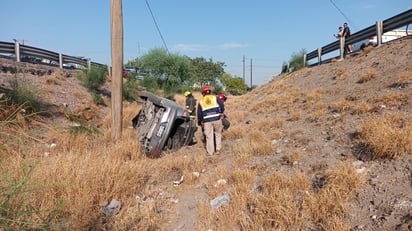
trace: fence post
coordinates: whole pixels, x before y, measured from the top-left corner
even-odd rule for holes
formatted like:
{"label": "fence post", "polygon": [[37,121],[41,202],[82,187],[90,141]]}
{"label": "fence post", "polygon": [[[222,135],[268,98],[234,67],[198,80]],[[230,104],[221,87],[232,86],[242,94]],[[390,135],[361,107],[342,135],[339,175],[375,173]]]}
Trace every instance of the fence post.
{"label": "fence post", "polygon": [[318,48],[318,65],[322,64],[321,63],[321,62],[322,48]]}
{"label": "fence post", "polygon": [[303,57],[303,66],[306,67],[306,64],[307,54],[304,54]]}
{"label": "fence post", "polygon": [[342,59],[344,58],[345,50],[345,39],[346,38],[342,37],[340,39],[340,58]]}
{"label": "fence post", "polygon": [[19,42],[17,41],[15,41],[15,50],[16,62],[20,62],[20,49]]}
{"label": "fence post", "polygon": [[377,44],[378,47],[381,46],[382,42],[382,36],[383,26],[383,22],[381,21],[377,21],[376,24],[376,28],[377,42],[378,46]]}
{"label": "fence post", "polygon": [[59,66],[61,70],[63,67],[63,60],[62,55],[63,54],[59,53]]}
{"label": "fence post", "polygon": [[88,69],[90,72],[91,68],[91,63],[90,58],[87,62]]}

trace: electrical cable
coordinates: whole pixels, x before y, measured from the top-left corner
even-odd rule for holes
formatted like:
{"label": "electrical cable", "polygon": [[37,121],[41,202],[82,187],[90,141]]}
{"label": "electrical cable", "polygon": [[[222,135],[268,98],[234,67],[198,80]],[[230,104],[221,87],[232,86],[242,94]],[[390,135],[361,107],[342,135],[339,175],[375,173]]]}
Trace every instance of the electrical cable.
{"label": "electrical cable", "polygon": [[150,12],[155,25],[160,36],[163,43],[168,54],[170,55],[169,50],[164,39],[160,30],[157,23],[153,13],[149,4],[147,0],[145,0],[147,6]]}
{"label": "electrical cable", "polygon": [[351,21],[340,9],[332,0],[329,0],[333,5],[340,13],[340,15],[341,13],[343,17],[348,21],[350,25],[356,29],[358,29],[357,26],[356,27],[352,21],[351,23]]}

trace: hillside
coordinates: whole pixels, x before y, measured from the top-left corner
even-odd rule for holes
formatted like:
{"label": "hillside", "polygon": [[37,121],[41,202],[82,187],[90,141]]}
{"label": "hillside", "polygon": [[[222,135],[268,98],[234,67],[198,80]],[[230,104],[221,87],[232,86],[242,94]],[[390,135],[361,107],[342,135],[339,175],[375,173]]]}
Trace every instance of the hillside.
{"label": "hillside", "polygon": [[[10,91],[10,78],[29,80],[35,86],[43,106],[51,112],[49,116],[36,118],[54,129],[47,129],[32,122],[25,131],[36,138],[29,148],[36,148],[39,139],[44,143],[54,142],[60,147],[58,153],[48,158],[40,157],[49,170],[53,164],[60,163],[53,172],[42,168],[39,175],[49,175],[50,180],[73,182],[81,176],[85,183],[78,183],[83,190],[58,191],[79,207],[87,204],[84,209],[72,208],[68,209],[72,223],[66,226],[92,230],[328,230],[412,230],[412,36],[407,37],[325,64],[274,77],[271,81],[242,96],[229,96],[226,106],[232,126],[224,132],[223,153],[208,159],[201,143],[183,148],[175,153],[166,154],[158,159],[143,158],[139,153],[136,140],[129,121],[139,110],[139,104],[124,103],[124,140],[119,144],[109,145],[110,127],[110,81],[101,92],[109,106],[95,106],[90,94],[75,77],[76,72],[31,64],[18,63],[5,59],[0,59],[0,94]],[[104,131],[104,138],[84,138],[76,141],[62,135],[65,127],[76,126],[68,114]],[[99,203],[110,198],[121,199],[124,203],[118,217],[106,218],[99,212]],[[216,212],[208,207],[208,201],[228,191],[232,200]],[[44,204],[57,198],[52,192],[37,199]],[[181,185],[173,186],[172,182],[183,175],[186,179]],[[97,160],[95,151],[105,160],[104,164],[93,165]],[[25,72],[16,74],[9,72],[14,67],[21,68]],[[94,172],[88,173],[76,163],[91,168]],[[176,96],[177,102],[184,104],[183,96]],[[137,200],[140,209],[137,214],[134,210]],[[200,128],[195,136],[201,140]],[[88,198],[82,199],[83,194],[91,194]],[[70,178],[70,171],[77,175]],[[35,174],[34,179],[43,179]],[[17,164],[24,161],[12,160]]]}

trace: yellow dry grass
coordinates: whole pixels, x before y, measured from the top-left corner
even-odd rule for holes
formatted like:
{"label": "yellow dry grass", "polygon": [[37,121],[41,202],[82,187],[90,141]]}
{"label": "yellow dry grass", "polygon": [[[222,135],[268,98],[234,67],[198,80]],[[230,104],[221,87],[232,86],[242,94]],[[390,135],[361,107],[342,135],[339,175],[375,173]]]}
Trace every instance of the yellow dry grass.
{"label": "yellow dry grass", "polygon": [[340,68],[336,71],[335,78],[333,78],[337,81],[341,81],[347,79],[349,76],[349,72],[348,74],[344,68]]}
{"label": "yellow dry grass", "polygon": [[314,104],[310,113],[308,116],[309,121],[314,122],[322,121],[320,120],[326,115],[328,111],[327,112],[327,107],[325,103],[323,103],[317,102],[319,103]]}
{"label": "yellow dry grass", "polygon": [[376,78],[378,73],[376,69],[372,68],[369,68],[361,77],[361,79],[357,82],[360,83],[364,83],[369,81],[375,78]]}
{"label": "yellow dry grass", "polygon": [[[39,212],[34,214],[40,214],[57,209],[64,212],[59,215],[51,218],[53,223],[58,224],[58,220],[64,215],[65,222],[57,229],[83,230],[88,229],[110,229],[125,230],[136,229],[137,226],[144,230],[159,229],[164,221],[162,216],[158,216],[157,208],[168,208],[171,204],[169,199],[164,197],[157,191],[155,182],[167,182],[171,185],[183,175],[186,183],[190,184],[196,181],[192,176],[194,172],[200,172],[206,161],[204,157],[190,155],[183,150],[179,156],[166,155],[161,159],[150,159],[143,156],[139,150],[137,137],[134,130],[127,127],[133,117],[137,112],[134,105],[130,108],[125,108],[125,125],[122,138],[116,142],[111,141],[110,129],[102,130],[102,134],[79,134],[75,136],[54,128],[43,125],[52,138],[43,143],[38,144],[32,143],[30,150],[16,150],[15,153],[9,152],[7,156],[3,155],[1,165],[2,177],[8,177],[0,183],[0,191],[10,186],[11,182],[22,180],[23,171],[28,168],[33,169],[30,179],[30,183],[22,187],[20,194],[13,195],[13,211],[22,211],[28,199],[32,208]],[[107,218],[100,210],[100,206],[113,199],[121,201],[123,208],[118,215],[112,219]],[[142,205],[135,198],[137,196],[144,197],[148,200]],[[40,217],[31,221],[44,222]],[[111,118],[107,118],[105,128]],[[5,199],[0,195],[0,200]]]}
{"label": "yellow dry grass", "polygon": [[397,114],[388,114],[381,116],[372,116],[364,121],[360,129],[360,135],[361,141],[366,148],[365,152],[370,152],[373,158],[395,158],[402,155],[406,155],[412,153],[412,117],[409,115],[401,114]]}
{"label": "yellow dry grass", "polygon": [[337,102],[333,103],[328,107],[333,111],[339,113],[352,110],[354,106],[353,102],[349,101],[345,99],[341,100]]}
{"label": "yellow dry grass", "polygon": [[265,136],[264,132],[257,130],[251,130],[240,140],[235,141],[231,146],[232,153],[236,156],[241,156],[243,155],[250,156],[269,155],[274,153],[276,149],[269,139]]}
{"label": "yellow dry grass", "polygon": [[385,107],[383,108],[390,107],[396,107],[403,106],[408,104],[408,100],[410,99],[411,95],[410,93],[398,92],[391,93],[390,91],[390,93],[383,95],[382,96],[373,98],[371,101],[374,108],[380,108]]}
{"label": "yellow dry grass", "polygon": [[317,194],[311,190],[311,183],[305,174],[297,172],[289,176],[276,172],[269,174],[259,183],[256,170],[238,168],[232,171],[228,179],[228,185],[220,192],[225,191],[229,192],[231,200],[229,204],[223,204],[218,210],[211,210],[206,203],[199,206],[200,221],[197,227],[201,230],[213,229],[232,230],[274,230],[294,230],[314,228],[325,230],[347,230],[348,228],[345,224],[345,219],[348,215],[345,208],[347,202],[364,183],[363,177],[357,173],[352,165],[346,162],[332,167],[325,175],[327,183]]}
{"label": "yellow dry grass", "polygon": [[403,86],[407,84],[410,84],[412,80],[412,71],[404,71],[400,73],[399,74],[397,81],[396,79],[396,84],[400,86]]}
{"label": "yellow dry grass", "polygon": [[303,95],[304,95],[306,106],[306,108],[310,108],[311,107],[320,100],[322,99],[324,93],[322,89],[317,88],[317,89],[310,90],[304,91]]}

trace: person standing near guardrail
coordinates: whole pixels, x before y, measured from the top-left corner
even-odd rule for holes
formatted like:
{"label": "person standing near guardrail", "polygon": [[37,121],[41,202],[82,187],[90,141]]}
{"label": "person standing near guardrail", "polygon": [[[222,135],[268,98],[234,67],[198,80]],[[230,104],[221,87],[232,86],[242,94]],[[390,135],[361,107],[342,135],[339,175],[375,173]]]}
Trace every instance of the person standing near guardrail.
{"label": "person standing near guardrail", "polygon": [[338,29],[339,30],[337,36],[335,33],[334,36],[336,39],[340,39],[343,35],[343,27],[341,26],[339,26]]}
{"label": "person standing near guardrail", "polygon": [[346,38],[345,39],[345,46],[347,50],[348,53],[351,53],[352,51],[352,47],[351,45],[346,43],[346,41],[349,37],[351,33],[350,29],[347,23],[346,22],[343,24],[344,30],[343,28],[343,33],[342,37]]}
{"label": "person standing near guardrail", "polygon": [[212,156],[215,152],[215,147],[218,154],[221,149],[222,145],[221,143],[223,126],[221,120],[224,116],[224,104],[217,96],[212,94],[211,87],[205,85],[201,90],[203,97],[201,101],[199,102],[197,112],[198,125],[204,127],[204,134],[206,137],[206,150],[209,156]]}

